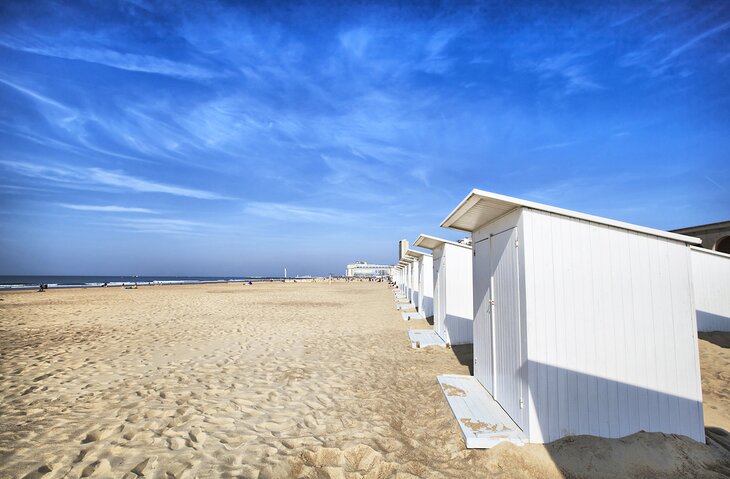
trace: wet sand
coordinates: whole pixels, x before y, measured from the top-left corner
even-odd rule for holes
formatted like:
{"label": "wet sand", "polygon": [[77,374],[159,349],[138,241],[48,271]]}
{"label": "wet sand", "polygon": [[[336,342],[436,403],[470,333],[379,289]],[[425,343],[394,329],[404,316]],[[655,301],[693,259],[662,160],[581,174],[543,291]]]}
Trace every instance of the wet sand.
{"label": "wet sand", "polygon": [[724,477],[730,474],[729,441],[724,431],[730,430],[730,350],[723,335],[700,341],[705,407],[710,445],[699,444],[686,438],[653,433],[638,433],[618,441],[586,437],[566,438],[549,445],[501,446],[488,451],[466,450],[458,428],[434,378],[441,373],[468,374],[472,348],[410,350],[406,332],[409,327],[428,327],[425,321],[402,322],[385,283],[262,283],[253,285],[233,284],[73,290],[0,293],[0,478],[117,477],[182,478],[231,477],[348,477]]}

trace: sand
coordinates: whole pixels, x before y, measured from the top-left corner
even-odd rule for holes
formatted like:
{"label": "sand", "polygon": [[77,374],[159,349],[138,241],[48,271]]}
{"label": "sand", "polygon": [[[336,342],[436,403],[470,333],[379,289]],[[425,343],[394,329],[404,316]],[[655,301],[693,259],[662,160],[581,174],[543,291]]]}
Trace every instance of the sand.
{"label": "sand", "polygon": [[87,289],[0,293],[0,478],[116,477],[131,478],[280,477],[335,478],[375,477],[725,477],[730,474],[730,453],[721,446],[730,427],[730,348],[719,339],[700,341],[705,407],[710,445],[700,444],[683,437],[641,432],[617,441],[584,436],[564,439],[551,444],[519,447],[505,444],[488,451],[468,450],[434,377],[442,373],[468,374],[472,348],[412,350],[406,334],[408,327],[428,327],[425,321],[402,322],[385,283],[262,283],[251,286],[238,284],[142,287],[138,289]]}

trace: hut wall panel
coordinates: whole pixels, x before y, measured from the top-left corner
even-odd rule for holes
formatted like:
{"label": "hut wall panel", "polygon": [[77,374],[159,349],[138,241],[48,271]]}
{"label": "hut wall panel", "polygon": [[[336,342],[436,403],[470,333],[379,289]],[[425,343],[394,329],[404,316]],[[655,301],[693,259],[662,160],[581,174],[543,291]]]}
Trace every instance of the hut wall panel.
{"label": "hut wall panel", "polygon": [[730,332],[730,257],[699,248],[692,248],[691,257],[693,272],[693,285],[695,296],[695,304],[697,315],[698,330],[703,332],[716,331]]}
{"label": "hut wall panel", "polygon": [[413,304],[417,305],[419,301],[419,297],[420,293],[419,288],[419,261],[414,261],[410,263],[410,279],[409,279],[411,286],[411,295],[410,299]]}
{"label": "hut wall panel", "polygon": [[446,326],[451,343],[455,345],[464,344],[471,344],[473,340],[473,298],[472,275],[472,249],[446,244],[439,248],[445,250],[446,262]]}
{"label": "hut wall panel", "polygon": [[642,430],[682,434],[704,442],[700,381],[690,262],[690,249],[683,243],[542,211],[525,209],[522,242],[524,256],[527,321],[527,367],[529,386],[529,437],[532,442],[548,442],[566,435],[589,434],[607,437],[621,437]]}
{"label": "hut wall panel", "polygon": [[446,342],[449,339],[440,325],[443,325],[446,313],[445,309],[446,297],[446,270],[442,268],[443,255],[444,251],[444,245],[436,247],[433,251],[433,280],[434,302],[434,329]]}
{"label": "hut wall panel", "polygon": [[427,317],[433,316],[433,257],[424,255],[419,260],[419,297],[418,310],[424,314]]}

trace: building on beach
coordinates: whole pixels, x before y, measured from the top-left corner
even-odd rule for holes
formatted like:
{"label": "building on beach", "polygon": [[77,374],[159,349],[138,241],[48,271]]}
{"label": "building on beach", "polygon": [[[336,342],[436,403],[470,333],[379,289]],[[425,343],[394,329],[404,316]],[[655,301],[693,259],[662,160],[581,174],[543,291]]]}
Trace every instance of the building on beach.
{"label": "building on beach", "polygon": [[507,413],[529,441],[543,444],[565,436],[586,434],[614,438],[645,431],[685,435],[699,442],[705,440],[690,247],[701,242],[696,238],[620,222],[475,189],[446,217],[441,226],[472,234],[474,295],[474,376]]}
{"label": "building on beach", "polygon": [[405,239],[403,239],[399,241],[398,248],[398,261],[402,260],[409,247],[409,242]]}
{"label": "building on beach", "polygon": [[392,265],[372,264],[362,261],[358,261],[346,266],[346,277],[378,277],[389,276],[392,271]]}
{"label": "building on beach", "polygon": [[672,232],[699,238],[702,242],[701,247],[711,250],[720,252],[730,254],[730,221],[726,221],[709,224],[690,227],[673,230]]}
{"label": "building on beach", "polygon": [[470,245],[421,234],[414,243],[415,246],[432,251],[433,261],[433,306],[434,330],[445,343],[450,345],[471,344],[473,340],[473,299],[472,276],[472,251]]}
{"label": "building on beach", "polygon": [[414,307],[418,303],[420,290],[419,289],[419,283],[418,279],[420,275],[418,257],[414,255],[410,255],[407,251],[402,261],[405,262],[405,279],[407,298]]}
{"label": "building on beach", "polygon": [[406,253],[405,258],[411,260],[409,265],[411,276],[409,281],[415,292],[411,298],[412,302],[420,316],[424,319],[433,316],[433,259],[431,254],[409,248]]}

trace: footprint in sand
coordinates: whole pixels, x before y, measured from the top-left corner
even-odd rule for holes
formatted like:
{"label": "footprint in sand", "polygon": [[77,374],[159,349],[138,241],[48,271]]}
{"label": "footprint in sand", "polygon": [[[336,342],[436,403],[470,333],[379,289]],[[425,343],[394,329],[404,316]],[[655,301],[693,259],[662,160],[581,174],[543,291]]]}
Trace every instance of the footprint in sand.
{"label": "footprint in sand", "polygon": [[152,456],[147,458],[135,466],[135,467],[130,471],[138,476],[145,476],[145,474],[149,474],[155,467],[157,463],[157,456]]}
{"label": "footprint in sand", "polygon": [[53,466],[48,464],[44,464],[37,469],[25,475],[22,479],[40,479],[50,473],[54,470]]}
{"label": "footprint in sand", "polygon": [[111,466],[108,460],[102,459],[92,463],[84,468],[81,473],[81,477],[109,477],[111,474]]}

